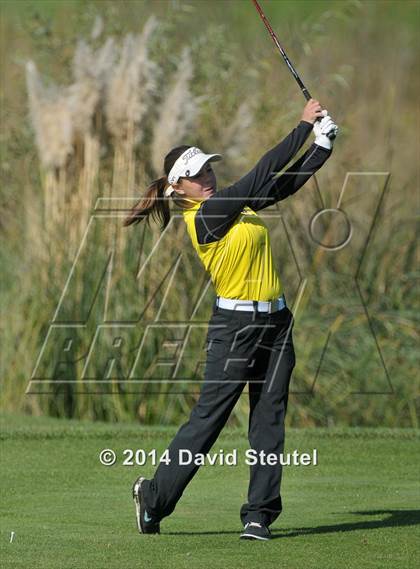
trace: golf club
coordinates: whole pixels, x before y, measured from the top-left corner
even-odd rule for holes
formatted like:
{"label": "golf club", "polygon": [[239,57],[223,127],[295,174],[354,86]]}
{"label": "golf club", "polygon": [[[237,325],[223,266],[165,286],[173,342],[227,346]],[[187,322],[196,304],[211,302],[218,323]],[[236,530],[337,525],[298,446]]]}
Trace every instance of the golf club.
{"label": "golf club", "polygon": [[[312,98],[312,97],[308,90],[303,83],[297,72],[295,68],[287,56],[269,22],[264,14],[258,1],[256,0],[252,0],[263,22],[274,42],[281,54],[289,69],[294,77],[307,101]],[[336,134],[331,133],[327,135],[330,139],[334,139]]]}

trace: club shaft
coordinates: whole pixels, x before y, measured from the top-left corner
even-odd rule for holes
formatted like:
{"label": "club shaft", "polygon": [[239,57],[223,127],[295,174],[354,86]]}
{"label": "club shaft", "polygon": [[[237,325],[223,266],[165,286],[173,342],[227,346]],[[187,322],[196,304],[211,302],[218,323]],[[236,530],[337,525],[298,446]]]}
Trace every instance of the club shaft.
{"label": "club shaft", "polygon": [[253,0],[255,6],[265,26],[274,42],[281,54],[289,69],[293,75],[304,95],[307,101],[312,98],[309,92],[303,83],[296,70],[291,62],[287,56],[278,39],[270,24],[264,14],[258,1],[257,0]]}

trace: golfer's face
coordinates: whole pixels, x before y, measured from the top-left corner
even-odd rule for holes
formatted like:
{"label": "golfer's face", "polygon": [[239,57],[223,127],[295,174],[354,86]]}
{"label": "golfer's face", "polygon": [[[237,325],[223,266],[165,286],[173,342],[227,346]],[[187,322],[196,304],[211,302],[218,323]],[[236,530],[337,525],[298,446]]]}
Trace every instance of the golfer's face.
{"label": "golfer's face", "polygon": [[181,193],[185,194],[185,196],[197,201],[201,201],[207,199],[216,192],[217,183],[215,174],[210,163],[206,163],[202,168],[198,174],[192,177],[184,177],[179,179],[177,190]]}

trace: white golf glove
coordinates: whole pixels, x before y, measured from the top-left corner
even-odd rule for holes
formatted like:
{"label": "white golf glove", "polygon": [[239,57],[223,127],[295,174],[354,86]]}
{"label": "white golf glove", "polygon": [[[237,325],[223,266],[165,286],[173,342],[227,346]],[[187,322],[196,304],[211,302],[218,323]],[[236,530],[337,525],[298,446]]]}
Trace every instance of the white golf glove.
{"label": "white golf glove", "polygon": [[320,121],[316,121],[313,126],[313,130],[315,137],[315,144],[322,147],[327,149],[331,149],[333,145],[333,141],[338,133],[338,128],[331,118],[328,114],[326,110],[323,110],[324,116]]}

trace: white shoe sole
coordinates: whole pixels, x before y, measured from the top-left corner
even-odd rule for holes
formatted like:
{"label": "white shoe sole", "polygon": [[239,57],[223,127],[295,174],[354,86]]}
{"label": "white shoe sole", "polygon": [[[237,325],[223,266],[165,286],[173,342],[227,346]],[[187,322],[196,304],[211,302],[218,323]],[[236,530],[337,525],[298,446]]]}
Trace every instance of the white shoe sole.
{"label": "white shoe sole", "polygon": [[267,541],[271,539],[268,537],[256,536],[253,534],[247,534],[243,533],[240,537],[242,539],[249,539]]}
{"label": "white shoe sole", "polygon": [[136,481],[133,486],[133,499],[135,504],[136,514],[136,518],[137,526],[139,533],[143,533],[140,520],[141,519],[140,512],[140,503],[139,492],[141,485],[141,484],[145,478],[143,477],[139,477]]}

